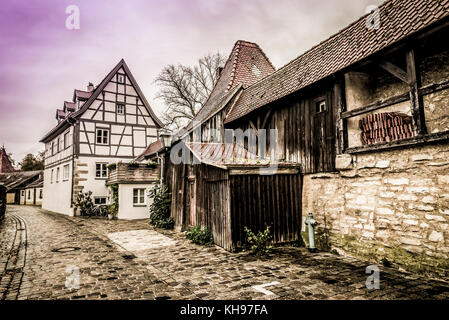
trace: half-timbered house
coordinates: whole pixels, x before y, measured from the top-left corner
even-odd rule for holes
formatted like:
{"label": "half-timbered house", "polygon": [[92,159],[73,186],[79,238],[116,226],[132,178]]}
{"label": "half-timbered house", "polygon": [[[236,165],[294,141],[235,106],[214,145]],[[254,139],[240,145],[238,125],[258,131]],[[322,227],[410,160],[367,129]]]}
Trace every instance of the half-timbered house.
{"label": "half-timbered house", "polygon": [[[74,214],[72,204],[79,192],[92,192],[95,204],[107,204],[110,200],[110,195],[105,183],[108,177],[107,168],[109,163],[129,162],[142,153],[148,145],[157,140],[159,130],[162,126],[161,121],[155,115],[124,60],[121,60],[96,87],[90,82],[86,91],[74,89],[73,100],[64,102],[62,109],[56,110],[57,125],[41,139],[45,146],[44,195],[42,205],[44,209],[71,215]],[[128,200],[133,203],[133,197]]]}

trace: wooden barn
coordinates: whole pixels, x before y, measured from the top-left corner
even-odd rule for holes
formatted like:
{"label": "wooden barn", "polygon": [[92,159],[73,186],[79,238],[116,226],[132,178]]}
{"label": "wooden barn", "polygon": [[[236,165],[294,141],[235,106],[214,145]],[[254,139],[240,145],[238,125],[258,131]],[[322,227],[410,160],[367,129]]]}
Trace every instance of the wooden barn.
{"label": "wooden barn", "polygon": [[208,227],[212,232],[216,244],[228,250],[241,246],[245,239],[244,226],[256,232],[270,227],[274,242],[286,242],[298,240],[301,226],[301,201],[302,180],[298,165],[287,163],[276,163],[260,160],[254,155],[235,144],[213,143],[186,143],[180,142],[189,153],[190,164],[183,164],[174,165],[171,161],[167,161],[166,178],[172,192],[172,200],[171,211],[178,229],[185,230],[191,226],[199,225]]}

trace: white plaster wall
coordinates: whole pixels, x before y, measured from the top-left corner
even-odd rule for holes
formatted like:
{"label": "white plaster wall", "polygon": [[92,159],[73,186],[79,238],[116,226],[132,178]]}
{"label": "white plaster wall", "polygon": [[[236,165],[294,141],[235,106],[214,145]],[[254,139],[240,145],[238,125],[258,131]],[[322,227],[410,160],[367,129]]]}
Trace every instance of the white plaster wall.
{"label": "white plaster wall", "polygon": [[[73,215],[73,211],[71,207],[72,181],[72,162],[73,161],[69,160],[58,165],[44,170],[44,181],[43,194],[42,207],[43,209],[51,211],[68,215]],[[69,164],[69,180],[63,180],[63,166]],[[56,173],[58,166],[60,169],[60,177],[59,182],[56,182]],[[53,183],[51,183],[51,170],[54,169]]]}
{"label": "white plaster wall", "polygon": [[155,184],[149,183],[145,184],[119,184],[119,206],[118,219],[130,219],[128,220],[136,219],[145,219],[149,218],[149,205],[151,204],[152,200],[148,198],[147,193],[145,194],[145,198],[146,206],[133,206],[133,189],[137,188],[141,188],[148,189],[146,188],[151,187]]}

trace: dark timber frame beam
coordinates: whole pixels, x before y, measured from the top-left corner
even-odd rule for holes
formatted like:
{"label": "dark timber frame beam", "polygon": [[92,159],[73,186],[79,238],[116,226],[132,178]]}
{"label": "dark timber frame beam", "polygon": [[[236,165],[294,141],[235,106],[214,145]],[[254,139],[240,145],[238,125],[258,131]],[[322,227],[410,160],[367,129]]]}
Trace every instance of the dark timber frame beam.
{"label": "dark timber frame beam", "polygon": [[408,84],[412,83],[411,82],[409,73],[403,70],[399,67],[387,61],[379,62],[379,66],[388,72],[402,81]]}
{"label": "dark timber frame beam", "polygon": [[407,70],[410,81],[409,85],[410,87],[410,98],[412,113],[414,131],[415,135],[422,135],[426,133],[425,121],[424,116],[424,111],[422,99],[419,94],[420,79],[419,72],[417,68],[416,59],[414,50],[411,48],[407,50],[406,54]]}

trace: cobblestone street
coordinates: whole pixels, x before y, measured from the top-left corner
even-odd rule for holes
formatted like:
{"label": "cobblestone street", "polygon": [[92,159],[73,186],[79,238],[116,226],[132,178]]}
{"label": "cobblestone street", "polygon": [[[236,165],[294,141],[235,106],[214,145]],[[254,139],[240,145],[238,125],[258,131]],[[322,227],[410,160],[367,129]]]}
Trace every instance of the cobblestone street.
{"label": "cobblestone street", "polygon": [[[380,267],[380,290],[367,290],[365,283],[368,276],[365,271],[369,263],[350,258],[324,253],[311,254],[305,248],[278,247],[270,258],[256,258],[243,253],[229,253],[217,247],[203,247],[192,244],[180,232],[153,230],[146,220],[133,221],[90,219],[78,217],[69,217],[44,211],[35,207],[9,206],[0,230],[0,299],[11,299],[449,299],[449,284],[399,272],[393,269]],[[73,270],[79,270],[79,289],[66,289],[66,277],[73,277]],[[257,287],[265,284],[271,284],[261,289]]]}

